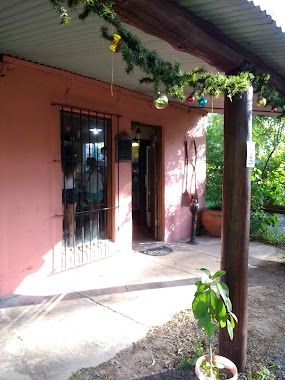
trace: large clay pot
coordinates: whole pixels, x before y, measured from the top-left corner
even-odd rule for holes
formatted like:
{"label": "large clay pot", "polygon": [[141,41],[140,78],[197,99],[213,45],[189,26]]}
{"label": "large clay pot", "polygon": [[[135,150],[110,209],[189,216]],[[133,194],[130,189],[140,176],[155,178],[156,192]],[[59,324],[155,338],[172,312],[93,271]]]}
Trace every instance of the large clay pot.
{"label": "large clay pot", "polygon": [[[230,360],[228,358],[218,355],[213,355],[213,362],[218,362],[223,365],[226,370],[228,370],[229,375],[227,380],[237,380],[238,378],[238,373],[236,365]],[[199,380],[211,380],[214,378],[207,376],[206,376],[201,367],[201,363],[208,360],[208,355],[204,355],[197,359],[195,368],[195,372]]]}
{"label": "large clay pot", "polygon": [[218,210],[204,209],[201,216],[201,221],[205,229],[211,237],[221,237],[221,231],[222,215],[222,211]]}

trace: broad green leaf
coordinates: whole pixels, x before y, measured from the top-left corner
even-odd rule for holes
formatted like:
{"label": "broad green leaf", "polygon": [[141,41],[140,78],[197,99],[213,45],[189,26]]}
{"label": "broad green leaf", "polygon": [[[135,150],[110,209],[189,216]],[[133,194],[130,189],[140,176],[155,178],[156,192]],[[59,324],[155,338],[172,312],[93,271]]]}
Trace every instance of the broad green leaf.
{"label": "broad green leaf", "polygon": [[217,299],[218,301],[217,295],[214,290],[210,289],[208,290],[210,291],[206,292],[207,298],[208,307],[211,314],[215,313],[216,305]]}
{"label": "broad green leaf", "polygon": [[195,297],[192,303],[192,308],[194,316],[197,319],[201,318],[206,312],[208,310],[208,306],[206,300],[206,295],[204,292],[203,294],[199,294],[199,295]]}
{"label": "broad green leaf", "polygon": [[210,322],[204,326],[204,330],[207,336],[211,337],[215,331],[218,331],[219,327],[212,322]]}
{"label": "broad green leaf", "polygon": [[233,328],[230,321],[228,319],[227,321],[227,328],[228,334],[231,340],[233,339]]}
{"label": "broad green leaf", "polygon": [[219,322],[224,320],[225,322],[227,318],[227,311],[225,306],[223,302],[219,297],[216,302],[215,319]]}
{"label": "broad green leaf", "polygon": [[223,270],[220,270],[216,272],[212,275],[212,279],[214,279],[218,277],[222,276],[227,273]]}
{"label": "broad green leaf", "polygon": [[216,282],[218,289],[219,293],[222,294],[222,293],[227,297],[229,297],[229,289],[226,283],[222,282],[218,282],[218,281]]}
{"label": "broad green leaf", "polygon": [[232,312],[229,312],[229,315],[233,318],[236,323],[238,323],[238,319],[236,315]]}
{"label": "broad green leaf", "polygon": [[211,316],[207,311],[203,316],[199,318],[198,324],[198,328],[202,329],[206,325],[211,321]]}
{"label": "broad green leaf", "polygon": [[231,315],[229,315],[230,319],[230,322],[233,329],[235,328],[235,321]]}
{"label": "broad green leaf", "polygon": [[232,312],[232,304],[230,299],[228,297],[225,302],[225,303],[227,310],[229,313]]}
{"label": "broad green leaf", "polygon": [[197,287],[195,295],[196,297],[196,294],[199,294],[204,292],[209,286],[206,284],[205,284],[200,281],[199,281],[195,283],[196,287]]}
{"label": "broad green leaf", "polygon": [[225,283],[216,281],[216,284],[218,291],[222,298],[225,304],[228,311],[231,312],[232,310],[232,306],[231,302],[229,298],[229,291],[228,287]]}
{"label": "broad green leaf", "polygon": [[209,270],[205,268],[200,268],[199,270],[207,274],[208,277],[211,278],[211,274]]}

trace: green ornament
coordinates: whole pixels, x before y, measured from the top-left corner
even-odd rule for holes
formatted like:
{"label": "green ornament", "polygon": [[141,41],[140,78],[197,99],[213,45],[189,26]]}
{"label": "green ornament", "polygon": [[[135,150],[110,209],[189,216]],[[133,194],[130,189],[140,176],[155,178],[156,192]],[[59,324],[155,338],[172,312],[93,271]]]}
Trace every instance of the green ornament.
{"label": "green ornament", "polygon": [[168,104],[168,98],[165,94],[159,93],[158,92],[158,96],[153,102],[154,104],[157,109],[164,109]]}

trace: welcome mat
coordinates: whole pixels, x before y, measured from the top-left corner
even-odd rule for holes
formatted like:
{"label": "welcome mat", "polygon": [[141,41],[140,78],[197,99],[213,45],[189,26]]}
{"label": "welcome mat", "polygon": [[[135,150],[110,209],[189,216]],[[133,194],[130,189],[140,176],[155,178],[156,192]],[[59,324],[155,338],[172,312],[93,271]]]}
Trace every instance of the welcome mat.
{"label": "welcome mat", "polygon": [[165,246],[158,246],[158,247],[146,249],[147,250],[140,251],[138,252],[145,254],[155,256],[161,256],[169,254],[170,253],[174,251],[170,248]]}

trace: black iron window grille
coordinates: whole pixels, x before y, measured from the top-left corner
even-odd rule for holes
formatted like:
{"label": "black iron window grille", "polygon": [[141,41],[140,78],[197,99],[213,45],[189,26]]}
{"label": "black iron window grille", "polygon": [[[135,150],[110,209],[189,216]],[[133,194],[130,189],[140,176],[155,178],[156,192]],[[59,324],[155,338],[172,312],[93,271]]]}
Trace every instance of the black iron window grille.
{"label": "black iron window grille", "polygon": [[94,260],[108,255],[109,224],[110,197],[108,189],[112,187],[110,172],[108,165],[108,148],[111,131],[112,116],[110,115],[62,106],[60,111],[61,125],[61,152],[62,186],[63,226],[63,254],[64,260],[63,267],[68,267]]}

